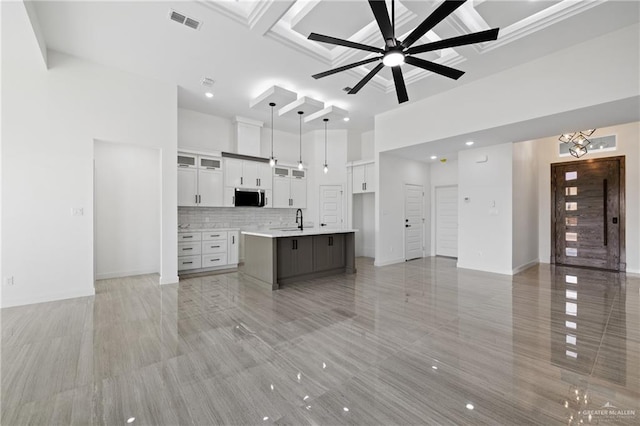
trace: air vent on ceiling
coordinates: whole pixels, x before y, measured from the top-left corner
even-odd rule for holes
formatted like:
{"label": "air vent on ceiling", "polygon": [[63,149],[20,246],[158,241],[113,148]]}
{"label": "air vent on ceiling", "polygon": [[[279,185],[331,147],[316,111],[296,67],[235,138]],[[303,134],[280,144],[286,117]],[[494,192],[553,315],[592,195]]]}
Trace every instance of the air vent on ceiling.
{"label": "air vent on ceiling", "polygon": [[198,30],[202,24],[201,22],[195,19],[189,17],[170,8],[169,18],[174,21],[181,24],[193,29]]}
{"label": "air vent on ceiling", "polygon": [[214,85],[215,81],[212,79],[208,77],[204,77],[201,82],[202,85],[206,87],[211,87]]}

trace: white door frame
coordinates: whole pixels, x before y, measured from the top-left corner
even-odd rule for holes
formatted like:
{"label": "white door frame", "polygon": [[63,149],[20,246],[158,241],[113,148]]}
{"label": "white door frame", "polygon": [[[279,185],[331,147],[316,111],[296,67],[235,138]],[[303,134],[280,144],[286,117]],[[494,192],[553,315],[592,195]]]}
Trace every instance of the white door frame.
{"label": "white door frame", "polygon": [[[424,204],[425,202],[425,198],[424,185],[409,183],[404,181],[403,188],[403,217],[406,218],[406,200],[405,195],[407,186],[413,186],[422,188],[422,230],[421,235],[422,257],[425,257],[425,216],[424,218],[425,208]],[[406,250],[406,231],[403,223],[402,237],[403,235],[403,256],[406,262],[407,257]]]}
{"label": "white door frame", "polygon": [[[436,256],[437,250],[436,243],[437,245],[437,219],[436,215],[437,211],[437,205],[436,190],[439,188],[458,188],[458,184],[448,184],[446,185],[440,185],[432,186],[431,200],[433,200],[431,204],[431,256]],[[458,215],[459,217],[459,210]]]}

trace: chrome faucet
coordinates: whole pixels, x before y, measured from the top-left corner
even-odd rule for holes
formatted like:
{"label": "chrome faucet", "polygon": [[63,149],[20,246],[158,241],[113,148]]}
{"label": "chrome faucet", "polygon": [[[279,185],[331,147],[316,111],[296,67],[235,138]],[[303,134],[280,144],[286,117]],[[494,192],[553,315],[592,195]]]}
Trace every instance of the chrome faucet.
{"label": "chrome faucet", "polygon": [[303,214],[301,209],[297,209],[296,214],[296,224],[298,224],[298,227],[302,232],[303,228]]}

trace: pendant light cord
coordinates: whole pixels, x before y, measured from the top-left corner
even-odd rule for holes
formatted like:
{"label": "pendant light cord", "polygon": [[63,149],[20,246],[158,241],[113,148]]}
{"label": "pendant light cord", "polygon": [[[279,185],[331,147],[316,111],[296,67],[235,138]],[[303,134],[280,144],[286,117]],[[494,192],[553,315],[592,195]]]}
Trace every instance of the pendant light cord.
{"label": "pendant light cord", "polygon": [[329,120],[328,119],[324,119],[325,129],[325,160],[324,164],[326,167],[327,163],[327,125]]}
{"label": "pendant light cord", "polygon": [[273,118],[273,111],[275,104],[274,102],[270,103],[271,109],[271,159],[273,159],[273,141],[274,137]]}
{"label": "pendant light cord", "polygon": [[301,150],[302,136],[302,117],[303,111],[298,111],[299,117],[299,137],[300,135],[299,144],[299,163],[302,164]]}

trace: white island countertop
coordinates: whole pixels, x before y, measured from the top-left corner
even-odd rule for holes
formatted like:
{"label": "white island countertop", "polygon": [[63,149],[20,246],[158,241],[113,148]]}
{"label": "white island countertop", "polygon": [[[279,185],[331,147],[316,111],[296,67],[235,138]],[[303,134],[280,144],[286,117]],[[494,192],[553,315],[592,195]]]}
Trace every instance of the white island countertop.
{"label": "white island countertop", "polygon": [[350,233],[358,232],[358,229],[342,229],[320,228],[306,228],[301,231],[298,229],[289,228],[285,229],[262,229],[241,231],[242,234],[246,235],[270,238],[295,237],[304,236],[308,236],[329,234]]}

